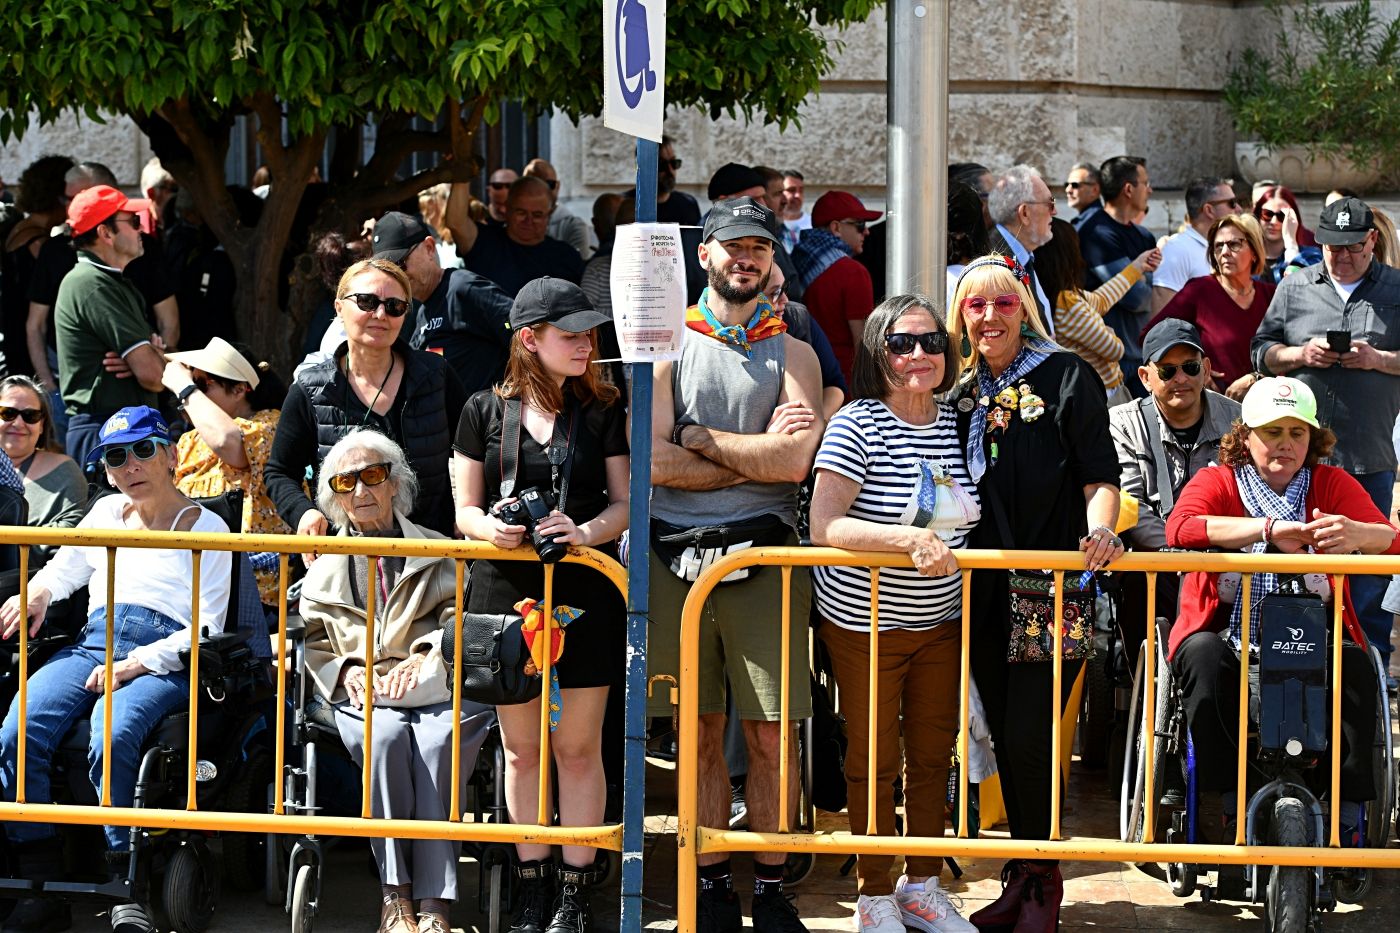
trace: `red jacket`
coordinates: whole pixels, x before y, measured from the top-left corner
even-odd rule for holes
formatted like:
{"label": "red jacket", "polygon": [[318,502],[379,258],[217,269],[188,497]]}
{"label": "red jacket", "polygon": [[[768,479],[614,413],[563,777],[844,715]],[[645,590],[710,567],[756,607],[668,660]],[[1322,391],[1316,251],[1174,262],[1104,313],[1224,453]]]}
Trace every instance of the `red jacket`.
{"label": "red jacket", "polygon": [[[1197,520],[1200,515],[1247,517],[1232,467],[1214,466],[1198,471],[1183,489],[1168,519],[1166,535],[1169,546],[1196,549],[1209,548],[1204,521]],[[1388,523],[1360,484],[1343,470],[1326,464],[1315,466],[1304,508],[1309,516],[1315,508],[1330,514],[1340,514],[1364,523]],[[1219,608],[1218,573],[1195,572],[1186,575],[1180,590],[1178,614],[1169,637],[1169,657],[1173,656],[1185,637],[1202,630],[1219,630],[1215,617]],[[1348,631],[1356,644],[1367,644],[1349,596],[1349,580],[1343,579],[1343,616]],[[1400,554],[1400,534],[1384,553]]]}

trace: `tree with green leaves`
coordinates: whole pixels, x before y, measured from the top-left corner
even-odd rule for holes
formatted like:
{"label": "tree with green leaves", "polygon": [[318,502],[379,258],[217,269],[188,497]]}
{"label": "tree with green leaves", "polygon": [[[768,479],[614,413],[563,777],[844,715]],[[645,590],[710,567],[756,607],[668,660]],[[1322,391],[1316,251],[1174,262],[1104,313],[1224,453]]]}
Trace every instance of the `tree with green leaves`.
{"label": "tree with green leaves", "polygon": [[[297,271],[288,310],[280,307],[279,286],[286,258],[303,252],[306,243],[290,241],[313,168],[328,148],[330,170],[310,225],[313,231],[341,230],[442,181],[467,181],[477,170],[473,138],[484,121],[494,120],[501,101],[519,100],[532,112],[559,111],[573,118],[600,112],[602,99],[602,25],[599,0],[175,0],[0,0],[9,28],[0,32],[0,141],[74,111],[95,119],[118,113],[132,118],[228,252],[238,275],[237,309],[242,335],[273,363],[285,368],[305,331],[307,302],[297,299]],[[842,28],[869,16],[877,0],[680,0],[668,9],[666,96],[669,105],[788,125],[832,63],[833,42],[821,27]],[[224,164],[235,119],[248,114],[275,182],[256,227],[243,226],[225,184]],[[403,178],[399,172],[414,153],[440,153],[436,166]],[[361,147],[367,125],[375,127],[377,144],[368,154]],[[423,120],[440,129],[418,130]]]}

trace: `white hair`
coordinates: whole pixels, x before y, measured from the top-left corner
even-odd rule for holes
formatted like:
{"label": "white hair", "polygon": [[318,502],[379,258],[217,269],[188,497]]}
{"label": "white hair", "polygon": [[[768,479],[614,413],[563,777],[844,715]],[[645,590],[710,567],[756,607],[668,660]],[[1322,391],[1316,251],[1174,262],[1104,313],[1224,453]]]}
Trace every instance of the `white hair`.
{"label": "white hair", "polygon": [[1034,167],[1024,164],[1019,164],[1011,168],[999,177],[988,197],[988,210],[993,221],[1004,226],[1009,225],[1015,220],[1019,206],[1035,200],[1034,180],[1042,178],[1040,174]]}
{"label": "white hair", "polygon": [[142,196],[165,183],[174,181],[173,177],[162,165],[158,157],[152,157],[145,165],[142,170],[139,182]]}
{"label": "white hair", "polygon": [[413,510],[419,488],[418,479],[403,450],[396,442],[375,430],[359,429],[347,434],[331,447],[323,459],[318,473],[316,502],[319,510],[333,523],[344,527],[349,521],[348,513],[340,504],[336,493],[330,489],[329,478],[340,472],[342,463],[354,452],[369,452],[379,457],[381,462],[390,463],[390,476],[388,481],[394,488],[393,509],[406,515]]}

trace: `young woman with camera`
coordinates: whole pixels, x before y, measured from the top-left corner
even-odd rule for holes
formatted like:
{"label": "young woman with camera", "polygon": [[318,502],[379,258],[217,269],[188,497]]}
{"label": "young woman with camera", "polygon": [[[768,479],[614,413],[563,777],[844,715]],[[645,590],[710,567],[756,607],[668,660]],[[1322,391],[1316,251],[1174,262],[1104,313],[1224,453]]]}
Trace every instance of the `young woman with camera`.
{"label": "young woman with camera", "polygon": [[[543,560],[557,560],[559,545],[590,546],[611,554],[627,523],[629,461],[625,412],[617,389],[597,378],[594,331],[612,320],[594,309],[579,287],[554,277],[528,282],[515,299],[510,319],[513,335],[503,384],[475,394],[464,407],[456,435],[453,473],[457,529],[466,537],[509,549],[531,544]],[[553,601],[583,611],[567,628],[563,653],[557,664],[563,706],[550,743],[562,793],[557,797],[561,825],[598,825],[603,819],[606,792],[601,746],[602,725],[609,689],[623,682],[625,605],[620,593],[599,573],[581,565],[559,564],[554,572]],[[598,879],[593,848],[563,846],[563,864],[556,873],[548,845],[518,845],[521,905],[513,933],[537,933],[546,929],[588,930],[588,890]],[[533,823],[538,811],[540,712],[539,700],[497,708],[506,754],[505,792],[513,820]],[[543,567],[537,561],[478,561],[473,566],[467,610],[474,613],[505,613],[526,596],[544,601]]]}

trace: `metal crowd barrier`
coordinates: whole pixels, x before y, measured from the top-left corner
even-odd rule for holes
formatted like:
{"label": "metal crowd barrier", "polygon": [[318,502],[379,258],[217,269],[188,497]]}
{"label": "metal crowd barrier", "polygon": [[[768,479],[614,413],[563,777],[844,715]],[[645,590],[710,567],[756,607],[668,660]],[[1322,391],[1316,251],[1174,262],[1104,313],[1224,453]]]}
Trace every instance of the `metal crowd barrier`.
{"label": "metal crowd barrier", "polygon": [[[284,779],[288,665],[287,592],[291,554],[439,557],[454,560],[456,577],[454,670],[461,670],[461,635],[466,560],[538,560],[532,548],[503,550],[484,542],[333,537],[0,527],[0,544],[20,544],[20,601],[26,607],[29,600],[28,545],[68,545],[106,548],[108,565],[104,722],[111,722],[112,701],[114,572],[117,548],[191,550],[193,561],[191,633],[198,633],[201,562],[203,551],[272,552],[280,553],[278,623],[274,655],[278,673],[274,770],[267,776],[275,787],[272,814],[199,811],[196,773],[200,652],[192,649],[189,663],[190,699],[188,772],[185,810],[113,807],[110,795],[111,731],[103,736],[103,790],[100,806],[35,804],[25,802],[29,620],[19,627],[19,656],[17,801],[0,803],[0,821],[35,822],[264,833],[409,838],[441,838],[465,841],[585,846],[621,851],[622,826],[558,827],[550,825],[550,744],[548,691],[541,695],[539,808],[535,825],[463,822],[460,795],[461,679],[453,683],[454,717],[450,817],[444,821],[371,819],[372,690],[365,695],[363,791],[361,817],[308,816],[284,813]],[[615,560],[593,549],[571,547],[563,561],[590,566],[607,578],[626,596],[626,572]],[[374,645],[378,566],[371,562],[372,577],[367,588],[366,652]],[[551,638],[554,565],[544,564],[545,644]],[[542,670],[544,682],[550,679],[550,657],[546,650]],[[365,657],[367,671],[373,668],[373,657]]]}
{"label": "metal crowd barrier", "polygon": [[[968,771],[960,766],[956,837],[881,836],[876,833],[877,704],[870,705],[869,796],[867,835],[845,832],[791,833],[789,783],[791,728],[782,729],[780,745],[780,824],[777,832],[740,831],[698,825],[698,653],[702,606],[720,580],[738,569],[761,566],[781,568],[784,587],[781,622],[782,656],[780,721],[789,722],[789,686],[792,676],[788,663],[791,576],[795,567],[852,566],[872,568],[870,654],[878,655],[879,569],[914,566],[906,554],[848,551],[831,548],[766,547],[749,549],[726,556],[709,567],[692,586],[683,609],[679,684],[678,919],[681,933],[695,931],[698,856],[714,853],[751,852],[965,856],[1001,859],[1038,858],[1092,861],[1171,862],[1384,868],[1400,868],[1400,849],[1340,848],[1339,807],[1331,807],[1327,847],[1244,846],[1245,820],[1238,820],[1234,845],[1157,843],[1153,838],[1157,801],[1152,767],[1146,771],[1144,839],[1140,844],[1095,838],[1063,838],[1061,823],[1061,768],[1050,768],[1052,821],[1049,841],[967,837]],[[1329,573],[1335,594],[1340,594],[1343,575],[1357,573],[1387,575],[1400,573],[1400,556],[1256,555],[1209,553],[1130,553],[1109,566],[1113,572],[1145,572],[1148,608],[1156,605],[1157,574],[1185,571],[1244,572],[1241,598],[1246,619],[1250,610],[1250,572]],[[1064,574],[1083,571],[1082,553],[1055,551],[965,550],[956,552],[962,578],[961,694],[956,757],[966,763],[968,750],[971,608],[971,570],[1034,568],[1054,571],[1054,619],[1061,616]],[[1155,748],[1156,625],[1147,624],[1144,759],[1152,762]],[[1341,688],[1331,694],[1331,800],[1340,800]],[[1063,651],[1061,627],[1055,627],[1052,696],[1063,696]],[[1241,664],[1239,735],[1248,734],[1249,664]],[[1060,762],[1063,743],[1060,705],[1051,703],[1053,762]],[[1239,814],[1247,811],[1246,773],[1248,746],[1239,742]],[[1335,637],[1331,661],[1332,684],[1341,684],[1342,638]],[[1333,631],[1342,631],[1342,601],[1334,598]],[[870,696],[878,696],[878,670],[870,671]],[[1249,652],[1247,625],[1242,655]]]}

